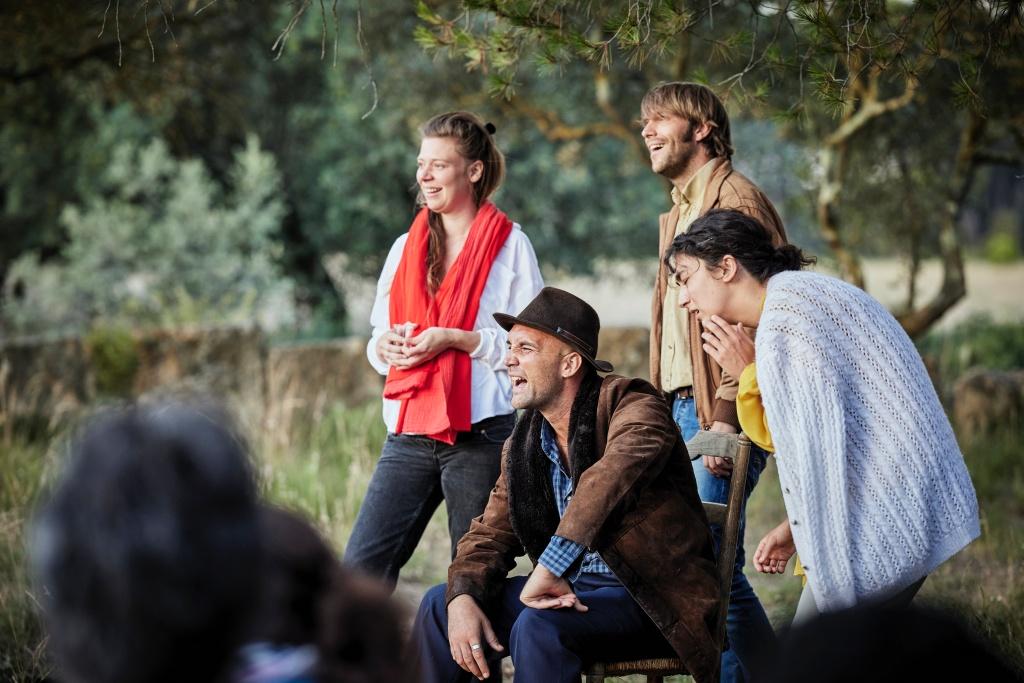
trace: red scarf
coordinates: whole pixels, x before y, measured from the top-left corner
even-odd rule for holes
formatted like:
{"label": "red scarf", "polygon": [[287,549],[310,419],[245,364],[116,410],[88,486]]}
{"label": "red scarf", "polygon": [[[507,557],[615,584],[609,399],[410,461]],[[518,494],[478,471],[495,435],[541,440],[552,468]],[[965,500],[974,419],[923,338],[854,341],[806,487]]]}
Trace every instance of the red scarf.
{"label": "red scarf", "polygon": [[[413,221],[391,289],[389,304],[389,315],[392,326],[409,321],[417,323],[414,336],[433,326],[473,331],[478,312],[480,299],[493,262],[512,229],[512,221],[490,202],[485,202],[478,210],[463,248],[432,298],[427,290],[428,209],[422,209]],[[384,398],[403,400],[395,432],[422,434],[452,445],[458,432],[470,431],[471,425],[471,359],[467,353],[449,347],[431,360],[409,369],[390,368],[384,390]]]}

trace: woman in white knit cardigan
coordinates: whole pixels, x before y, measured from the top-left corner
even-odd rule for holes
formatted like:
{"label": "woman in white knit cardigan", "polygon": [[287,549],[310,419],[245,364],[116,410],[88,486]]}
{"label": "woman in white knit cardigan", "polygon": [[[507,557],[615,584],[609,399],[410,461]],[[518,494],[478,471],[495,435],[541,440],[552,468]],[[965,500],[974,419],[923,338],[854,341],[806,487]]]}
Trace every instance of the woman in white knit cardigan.
{"label": "woman in white knit cardigan", "polygon": [[[715,210],[696,221],[687,232],[676,237],[664,259],[680,285],[678,302],[704,321],[704,348],[728,373],[741,378],[737,407],[742,428],[757,444],[774,451],[788,518],[762,541],[755,555],[756,569],[779,574],[797,551],[807,579],[796,619],[869,601],[908,603],[928,573],[980,535],[977,500],[957,442],[920,357],[908,336],[883,306],[861,290],[835,278],[799,270],[813,261],[792,244],[774,248],[767,233],[754,219],[735,211]],[[756,342],[743,328],[756,328]]]}

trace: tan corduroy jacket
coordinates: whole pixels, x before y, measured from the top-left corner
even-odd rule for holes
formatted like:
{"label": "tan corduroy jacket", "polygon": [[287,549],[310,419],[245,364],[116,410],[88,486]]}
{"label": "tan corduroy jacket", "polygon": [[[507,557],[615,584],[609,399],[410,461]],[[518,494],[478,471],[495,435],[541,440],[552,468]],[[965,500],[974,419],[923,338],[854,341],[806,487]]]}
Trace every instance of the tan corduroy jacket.
{"label": "tan corduroy jacket", "polygon": [[[715,421],[725,422],[739,428],[735,405],[737,378],[729,377],[702,348],[700,323],[696,316],[689,316],[690,332],[690,350],[693,373],[693,386],[698,419],[703,429],[707,429]],[[780,245],[787,241],[782,221],[769,199],[748,179],[733,169],[730,161],[726,160],[719,165],[708,184],[701,209],[701,215],[712,209],[735,209],[759,220],[770,233],[775,244]],[[650,372],[652,384],[661,387],[662,309],[666,294],[668,273],[662,259],[674,236],[679,216],[679,206],[674,206],[670,211],[660,216],[659,245],[659,268],[654,290],[650,344]]]}

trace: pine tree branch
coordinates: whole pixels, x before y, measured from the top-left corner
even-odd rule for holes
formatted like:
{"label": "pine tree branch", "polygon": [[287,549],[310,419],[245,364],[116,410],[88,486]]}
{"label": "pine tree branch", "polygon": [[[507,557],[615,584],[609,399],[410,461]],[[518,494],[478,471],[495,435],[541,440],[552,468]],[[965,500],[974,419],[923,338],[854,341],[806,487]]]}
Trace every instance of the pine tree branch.
{"label": "pine tree branch", "polygon": [[918,87],[918,81],[915,76],[909,75],[905,78],[904,90],[900,95],[884,100],[877,99],[877,84],[865,94],[869,96],[860,101],[860,105],[851,116],[844,121],[834,132],[825,138],[823,144],[827,146],[835,146],[849,139],[872,120],[888,112],[895,111],[908,105],[913,99]]}

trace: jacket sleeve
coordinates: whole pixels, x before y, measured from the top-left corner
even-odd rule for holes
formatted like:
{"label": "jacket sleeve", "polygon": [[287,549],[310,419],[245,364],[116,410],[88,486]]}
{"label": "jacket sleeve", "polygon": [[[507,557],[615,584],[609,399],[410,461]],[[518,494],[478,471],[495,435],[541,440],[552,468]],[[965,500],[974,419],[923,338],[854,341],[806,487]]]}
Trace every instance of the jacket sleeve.
{"label": "jacket sleeve", "polygon": [[674,440],[678,437],[678,430],[672,421],[663,399],[655,393],[644,391],[627,391],[615,407],[608,425],[607,440],[603,455],[581,475],[576,489],[556,532],[557,535],[590,548],[609,515],[627,497],[638,494],[649,482],[661,472],[673,451]]}
{"label": "jacket sleeve", "polygon": [[722,421],[737,427],[739,424],[735,406],[735,402],[738,391],[738,380],[722,369],[720,383],[715,393],[713,404],[712,421]]}
{"label": "jacket sleeve", "polygon": [[515,559],[525,552],[512,527],[509,517],[508,493],[504,465],[508,448],[507,442],[502,457],[502,472],[492,490],[483,514],[472,521],[470,528],[458,543],[456,556],[449,568],[446,603],[462,594],[469,594],[482,604],[498,596],[508,572],[515,566]]}

